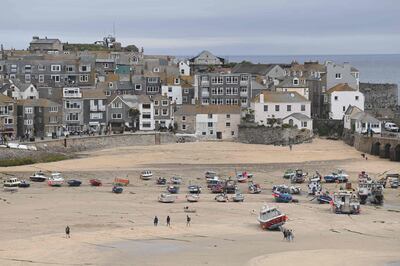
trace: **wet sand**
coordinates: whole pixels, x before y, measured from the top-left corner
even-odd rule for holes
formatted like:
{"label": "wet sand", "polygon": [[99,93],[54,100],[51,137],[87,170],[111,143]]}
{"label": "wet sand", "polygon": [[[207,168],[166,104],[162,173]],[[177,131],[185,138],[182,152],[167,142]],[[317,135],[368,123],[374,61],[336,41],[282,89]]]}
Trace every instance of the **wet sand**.
{"label": "wet sand", "polygon": [[[342,167],[349,173],[355,187],[358,172],[365,170],[376,176],[388,170],[399,170],[400,164],[370,156],[366,162],[357,151],[341,142],[316,139],[313,143],[294,146],[293,152],[287,147],[252,145],[224,142],[189,143],[152,146],[130,147],[83,153],[81,159],[0,169],[1,172],[24,177],[39,169],[50,171],[62,171],[66,178],[76,178],[84,181],[80,188],[51,188],[42,183],[33,183],[31,188],[21,189],[16,193],[0,192],[0,265],[249,265],[272,265],[277,264],[300,265],[382,265],[400,260],[398,249],[400,245],[400,190],[385,189],[385,206],[362,206],[361,214],[356,216],[338,215],[331,213],[329,205],[319,205],[304,193],[297,197],[300,203],[282,204],[273,202],[271,192],[272,184],[289,183],[281,177],[285,169],[300,167],[312,174],[316,169],[325,174]],[[239,184],[246,197],[243,203],[215,203],[214,196],[205,187],[204,174],[205,170],[215,170],[223,176],[232,175],[235,169],[253,171],[256,180],[264,188],[260,195],[247,195],[246,184]],[[281,232],[262,231],[256,221],[257,213],[264,202],[278,207],[290,217],[285,226],[294,230],[295,240],[291,243],[283,241]],[[152,169],[156,177],[180,175],[184,181],[176,202],[172,204],[162,204],[157,202],[158,195],[165,190],[165,186],[157,186],[154,181],[139,180],[139,172],[144,169]],[[192,215],[192,227],[185,227],[186,215],[182,208],[188,204],[185,199],[187,185],[196,183],[203,186],[200,202],[189,204],[197,210]],[[127,177],[132,183],[119,195],[110,193],[114,177]],[[90,187],[87,180],[94,177],[101,178],[105,184],[101,187]],[[71,227],[71,239],[65,239],[64,229],[67,224]],[[165,227],[165,218],[169,214],[173,220],[171,228]],[[336,184],[323,184],[324,188],[332,191],[339,188]],[[160,222],[158,228],[152,225],[154,215],[158,215]],[[306,192],[306,184],[302,184],[303,192]]]}

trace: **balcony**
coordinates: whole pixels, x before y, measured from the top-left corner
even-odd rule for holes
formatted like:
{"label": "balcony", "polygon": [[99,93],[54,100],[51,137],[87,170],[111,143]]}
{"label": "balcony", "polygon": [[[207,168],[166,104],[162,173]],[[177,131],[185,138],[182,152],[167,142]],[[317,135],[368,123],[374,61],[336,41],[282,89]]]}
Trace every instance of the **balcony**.
{"label": "balcony", "polygon": [[90,106],[90,111],[93,112],[97,112],[98,111],[98,107],[96,106]]}
{"label": "balcony", "polygon": [[211,83],[208,81],[201,81],[201,85],[204,86],[204,85],[208,85]]}
{"label": "balcony", "polygon": [[248,92],[247,91],[245,92],[240,92],[240,97],[247,97],[248,96]]}
{"label": "balcony", "polygon": [[78,92],[80,93],[72,93],[64,92],[64,93],[63,97],[66,98],[80,98],[82,97],[82,93]]}
{"label": "balcony", "polygon": [[209,95],[210,95],[208,91],[202,91],[201,93],[202,97],[209,97]]}
{"label": "balcony", "polygon": [[240,85],[245,86],[247,86],[249,82],[248,80],[246,81],[240,81]]}

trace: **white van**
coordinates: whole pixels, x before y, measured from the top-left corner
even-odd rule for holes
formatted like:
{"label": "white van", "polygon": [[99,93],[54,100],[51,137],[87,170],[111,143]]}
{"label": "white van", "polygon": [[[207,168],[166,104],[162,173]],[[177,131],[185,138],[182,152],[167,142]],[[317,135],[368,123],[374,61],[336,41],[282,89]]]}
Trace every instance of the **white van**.
{"label": "white van", "polygon": [[399,130],[399,129],[396,124],[391,122],[387,122],[386,124],[385,122],[385,129],[388,131],[394,132],[398,132]]}

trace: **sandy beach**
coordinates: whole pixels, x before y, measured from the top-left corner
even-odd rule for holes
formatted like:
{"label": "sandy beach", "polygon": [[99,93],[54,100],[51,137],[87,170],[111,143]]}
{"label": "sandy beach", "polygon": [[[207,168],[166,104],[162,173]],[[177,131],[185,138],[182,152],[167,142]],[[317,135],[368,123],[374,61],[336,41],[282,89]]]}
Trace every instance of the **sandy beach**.
{"label": "sandy beach", "polygon": [[[77,159],[50,163],[4,168],[0,168],[1,176],[14,175],[21,178],[28,178],[34,171],[61,171],[67,179],[79,179],[84,182],[81,187],[74,188],[65,186],[58,188],[49,187],[44,183],[33,183],[29,189],[21,189],[16,193],[0,192],[0,265],[239,265],[254,266],[282,264],[287,265],[400,265],[400,189],[385,189],[385,204],[381,206],[362,205],[361,214],[353,216],[332,214],[329,205],[321,205],[306,195],[306,184],[301,184],[304,194],[297,196],[299,203],[275,203],[272,198],[271,188],[273,184],[289,184],[288,180],[281,178],[286,168],[302,168],[311,175],[317,170],[324,175],[340,168],[346,170],[355,188],[358,172],[365,170],[374,177],[390,170],[399,172],[400,164],[375,157],[362,158],[359,152],[339,141],[316,139],[311,143],[296,145],[291,152],[288,147],[243,144],[227,142],[207,142],[127,147],[80,153]],[[236,169],[250,171],[255,175],[255,181],[261,184],[263,191],[257,195],[247,194],[247,184],[239,184],[245,195],[245,201],[241,203],[217,203],[206,187],[204,171],[213,170],[223,177],[232,176]],[[260,208],[265,203],[277,207],[290,217],[285,227],[293,229],[295,237],[293,242],[283,241],[281,232],[262,231],[256,219]],[[155,177],[180,175],[184,181],[176,202],[172,204],[164,204],[157,202],[158,195],[165,190],[165,186],[156,186],[154,180],[146,181],[139,179],[140,172],[145,169],[152,170]],[[197,212],[192,214],[192,225],[187,227],[183,207],[189,205],[185,200],[188,184],[199,184],[203,187],[200,202],[190,204]],[[122,194],[111,193],[112,181],[117,177],[129,178],[130,184]],[[100,187],[90,187],[88,180],[94,177],[101,179],[104,185]],[[323,188],[333,191],[340,187],[336,184],[323,184]],[[64,230],[68,224],[71,229],[71,238],[66,240]],[[173,226],[167,227],[164,221],[167,215],[171,216]],[[161,219],[158,227],[152,226],[155,214]]]}

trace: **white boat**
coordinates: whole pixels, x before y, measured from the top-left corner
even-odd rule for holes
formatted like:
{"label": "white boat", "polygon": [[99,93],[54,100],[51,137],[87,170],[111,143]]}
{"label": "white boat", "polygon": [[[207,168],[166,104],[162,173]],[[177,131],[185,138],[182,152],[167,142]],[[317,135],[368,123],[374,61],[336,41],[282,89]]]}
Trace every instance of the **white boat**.
{"label": "white boat", "polygon": [[190,194],[186,195],[186,198],[188,202],[198,202],[198,201],[200,197],[198,194]]}
{"label": "white boat", "polygon": [[52,173],[50,177],[48,179],[48,185],[51,186],[62,186],[64,182],[64,179],[60,173]]}
{"label": "white boat", "polygon": [[171,178],[170,183],[176,185],[180,185],[182,182],[182,178],[180,177],[175,176]]}
{"label": "white boat", "polygon": [[176,199],[175,195],[170,194],[166,193],[161,193],[158,199],[159,202],[166,203],[173,203],[175,200]]}
{"label": "white boat", "polygon": [[360,202],[358,197],[357,194],[353,193],[352,191],[340,190],[339,192],[335,192],[333,195],[332,210],[334,213],[341,214],[359,214],[360,210]]}
{"label": "white boat", "polygon": [[284,224],[287,220],[287,216],[279,211],[276,207],[269,207],[268,205],[264,205],[261,209],[259,215],[257,219],[259,222],[262,229],[266,229],[273,230],[278,228]]}
{"label": "white boat", "polygon": [[239,191],[238,190],[235,194],[235,195],[232,196],[232,201],[237,202],[243,202],[244,200],[244,195]]}
{"label": "white boat", "polygon": [[8,179],[4,181],[4,186],[3,184],[4,190],[5,191],[17,191],[19,186],[21,182],[16,178],[8,178]]}
{"label": "white boat", "polygon": [[216,196],[215,199],[217,202],[227,202],[228,200],[228,196],[225,194],[220,194]]}
{"label": "white boat", "polygon": [[208,179],[213,178],[218,174],[216,172],[212,171],[206,171],[205,174],[205,178]]}
{"label": "white boat", "polygon": [[152,171],[148,170],[145,170],[141,172],[140,178],[143,180],[148,180],[152,179],[153,175]]}
{"label": "white boat", "polygon": [[43,182],[47,180],[47,178],[42,171],[41,171],[34,173],[31,177],[30,175],[30,180],[36,182]]}
{"label": "white boat", "polygon": [[308,185],[308,194],[311,195],[315,195],[319,193],[322,189],[321,183],[319,179],[311,179]]}

